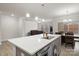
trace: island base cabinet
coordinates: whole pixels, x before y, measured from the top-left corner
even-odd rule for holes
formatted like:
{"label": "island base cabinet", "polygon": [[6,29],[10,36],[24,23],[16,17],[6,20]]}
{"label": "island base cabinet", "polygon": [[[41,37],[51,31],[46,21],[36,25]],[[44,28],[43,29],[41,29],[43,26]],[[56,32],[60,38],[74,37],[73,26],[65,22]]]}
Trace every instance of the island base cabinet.
{"label": "island base cabinet", "polygon": [[59,56],[61,51],[61,37],[58,38],[52,42],[47,46],[45,47],[37,53],[37,56]]}
{"label": "island base cabinet", "polygon": [[61,38],[62,37],[58,38],[51,43],[50,45],[50,49],[48,51],[48,56],[59,56],[61,52]]}
{"label": "island base cabinet", "polygon": [[49,55],[48,52],[49,48],[50,50],[50,45],[49,45],[45,47],[36,53],[38,57],[39,56],[48,56]]}
{"label": "island base cabinet", "polygon": [[47,46],[42,49],[35,54],[34,55],[30,55],[24,51],[17,47],[16,48],[16,56],[59,56],[61,51],[61,37],[58,38],[52,42]]}

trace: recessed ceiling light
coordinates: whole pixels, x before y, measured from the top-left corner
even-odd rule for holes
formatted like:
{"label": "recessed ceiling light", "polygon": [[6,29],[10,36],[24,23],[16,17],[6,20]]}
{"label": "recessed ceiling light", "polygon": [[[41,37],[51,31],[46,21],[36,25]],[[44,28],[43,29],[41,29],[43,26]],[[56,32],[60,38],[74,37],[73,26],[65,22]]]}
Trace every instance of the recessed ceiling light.
{"label": "recessed ceiling light", "polygon": [[30,14],[28,13],[26,13],[26,17],[30,17]]}
{"label": "recessed ceiling light", "polygon": [[38,19],[37,15],[35,18],[36,22]]}
{"label": "recessed ceiling light", "polygon": [[67,21],[72,22],[72,20],[70,19]]}
{"label": "recessed ceiling light", "polygon": [[42,22],[45,22],[45,19],[42,19]]}
{"label": "recessed ceiling light", "polygon": [[63,22],[68,22],[68,20],[66,19],[64,19]]}
{"label": "recessed ceiling light", "polygon": [[39,20],[38,23],[41,23]]}
{"label": "recessed ceiling light", "polygon": [[11,15],[12,16],[14,16],[13,12]]}

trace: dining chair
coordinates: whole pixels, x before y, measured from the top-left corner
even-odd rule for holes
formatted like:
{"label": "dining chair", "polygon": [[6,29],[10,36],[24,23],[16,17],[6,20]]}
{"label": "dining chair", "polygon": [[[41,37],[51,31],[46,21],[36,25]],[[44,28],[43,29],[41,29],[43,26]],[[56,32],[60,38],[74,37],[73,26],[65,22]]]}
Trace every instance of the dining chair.
{"label": "dining chair", "polygon": [[73,49],[75,44],[74,37],[74,33],[72,32],[66,32],[65,35],[65,46],[68,46],[66,45],[71,44],[71,45]]}

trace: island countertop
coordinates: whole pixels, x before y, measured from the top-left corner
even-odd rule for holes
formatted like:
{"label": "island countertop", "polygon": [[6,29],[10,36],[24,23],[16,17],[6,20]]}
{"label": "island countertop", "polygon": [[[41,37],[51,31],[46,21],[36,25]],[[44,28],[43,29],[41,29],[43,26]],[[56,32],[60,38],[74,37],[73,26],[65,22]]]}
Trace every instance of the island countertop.
{"label": "island countertop", "polygon": [[55,38],[49,39],[45,39],[41,38],[43,37],[43,34],[39,34],[41,35],[36,35],[24,37],[17,38],[9,39],[7,40],[15,46],[21,49],[27,53],[31,55],[33,55],[38,51],[47,45],[52,42],[56,39],[60,37],[62,35],[54,35],[56,34],[53,35],[49,34],[49,36],[53,36]]}

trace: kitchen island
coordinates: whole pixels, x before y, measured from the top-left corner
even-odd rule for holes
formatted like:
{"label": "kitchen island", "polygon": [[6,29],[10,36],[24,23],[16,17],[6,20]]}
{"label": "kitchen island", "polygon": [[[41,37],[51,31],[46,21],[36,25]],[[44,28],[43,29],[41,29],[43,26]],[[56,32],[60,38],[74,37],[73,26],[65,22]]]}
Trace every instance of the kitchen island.
{"label": "kitchen island", "polygon": [[[56,34],[52,35],[50,34],[47,36],[53,37],[49,39],[44,39],[43,36],[43,34],[38,34],[40,35],[35,35],[31,36],[23,37],[11,39],[8,39],[8,43],[9,42],[15,46],[16,50],[16,56],[21,56],[23,54],[26,56],[40,56],[44,55],[42,56],[47,55],[48,56],[49,55],[50,56],[55,55],[59,55],[61,50],[60,51],[61,45],[61,36],[59,35],[54,35]],[[55,51],[55,52],[54,53],[54,51]],[[45,52],[45,53],[44,54],[44,52]],[[46,53],[47,53],[47,54],[46,55]]]}

